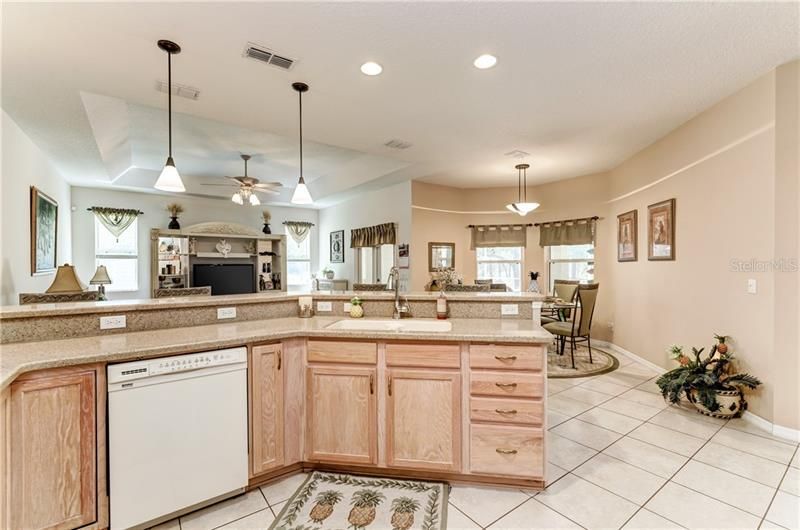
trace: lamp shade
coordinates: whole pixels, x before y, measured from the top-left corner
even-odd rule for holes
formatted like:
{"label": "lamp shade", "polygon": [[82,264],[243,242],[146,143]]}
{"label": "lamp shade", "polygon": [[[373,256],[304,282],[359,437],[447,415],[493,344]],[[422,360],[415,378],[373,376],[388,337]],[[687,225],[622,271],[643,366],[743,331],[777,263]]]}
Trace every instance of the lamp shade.
{"label": "lamp shade", "polygon": [[154,186],[157,189],[162,191],[177,192],[185,192],[185,187],[170,155],[167,160],[165,165],[161,173]]}
{"label": "lamp shade", "polygon": [[104,285],[111,284],[112,282],[108,274],[106,266],[102,265],[99,265],[96,270],[95,274],[91,279],[89,283],[92,285]]}
{"label": "lamp shade", "polygon": [[50,287],[45,291],[48,293],[68,293],[81,292],[86,290],[86,286],[81,283],[72,265],[66,264],[58,267],[54,280]]}
{"label": "lamp shade", "polygon": [[302,176],[300,178],[299,182],[292,196],[291,203],[296,204],[312,204],[313,200],[307,187]]}

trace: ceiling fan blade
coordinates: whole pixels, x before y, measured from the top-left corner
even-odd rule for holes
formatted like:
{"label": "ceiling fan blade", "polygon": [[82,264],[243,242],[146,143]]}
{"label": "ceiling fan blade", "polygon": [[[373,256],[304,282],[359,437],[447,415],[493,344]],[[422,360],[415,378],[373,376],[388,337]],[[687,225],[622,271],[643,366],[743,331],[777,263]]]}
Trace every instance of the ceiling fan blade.
{"label": "ceiling fan blade", "polygon": [[274,189],[266,188],[267,189],[261,188],[253,188],[252,191],[258,193],[262,193],[272,195],[278,195],[281,193],[280,192]]}
{"label": "ceiling fan blade", "polygon": [[283,187],[282,183],[278,182],[269,182],[267,183],[259,183],[254,185],[254,187],[259,188],[278,188]]}
{"label": "ceiling fan blade", "polygon": [[201,183],[201,185],[206,186],[213,186],[232,187],[236,187],[236,185],[234,184],[217,184]]}

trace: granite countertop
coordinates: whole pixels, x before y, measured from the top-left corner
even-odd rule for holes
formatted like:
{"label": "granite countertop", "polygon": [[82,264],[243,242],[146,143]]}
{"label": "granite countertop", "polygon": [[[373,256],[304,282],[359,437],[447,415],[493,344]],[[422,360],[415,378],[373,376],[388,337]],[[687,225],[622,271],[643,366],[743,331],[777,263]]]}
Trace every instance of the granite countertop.
{"label": "granite countertop", "polygon": [[539,325],[530,320],[480,319],[449,319],[453,329],[449,332],[423,332],[334,330],[325,328],[343,317],[317,317],[306,319],[292,317],[266,320],[244,321],[209,325],[36,342],[0,344],[0,389],[6,388],[19,374],[36,370],[98,362],[115,362],[182,353],[191,350],[198,351],[236,346],[252,342],[270,341],[294,337],[347,338],[385,340],[473,341],[543,344],[551,341],[551,335]]}

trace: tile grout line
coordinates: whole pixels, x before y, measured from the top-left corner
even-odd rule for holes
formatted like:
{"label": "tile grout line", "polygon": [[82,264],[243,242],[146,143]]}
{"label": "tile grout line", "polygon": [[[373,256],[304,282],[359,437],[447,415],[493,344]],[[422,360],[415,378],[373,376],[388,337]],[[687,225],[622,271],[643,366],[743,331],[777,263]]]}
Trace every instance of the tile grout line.
{"label": "tile grout line", "polygon": [[759,528],[763,525],[770,510],[779,491],[781,491],[780,488],[788,473],[791,468],[791,463],[798,452],[798,447],[795,447],[795,450],[792,456],[776,489],[773,495],[759,524]]}
{"label": "tile grout line", "polygon": [[453,507],[456,511],[460,513],[470,521],[480,528],[481,530],[485,530],[485,528],[460,509],[448,499],[448,506],[449,506]]}

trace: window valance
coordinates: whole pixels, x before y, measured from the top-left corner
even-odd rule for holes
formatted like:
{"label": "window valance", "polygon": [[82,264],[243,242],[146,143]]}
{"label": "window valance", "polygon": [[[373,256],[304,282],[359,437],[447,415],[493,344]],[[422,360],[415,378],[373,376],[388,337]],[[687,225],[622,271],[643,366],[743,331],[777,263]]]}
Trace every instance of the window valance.
{"label": "window valance", "polygon": [[118,238],[136,219],[142,212],[136,209],[125,209],[93,206],[89,208],[100,222],[114,237]]}
{"label": "window valance", "polygon": [[470,225],[471,233],[471,244],[470,248],[473,250],[481,247],[526,247],[527,239],[527,227],[530,225],[520,224],[514,224],[510,225]]}
{"label": "window valance", "polygon": [[378,225],[351,230],[351,248],[368,247],[378,246],[384,244],[396,244],[396,228],[394,223],[386,223]]}
{"label": "window valance", "polygon": [[537,224],[540,230],[540,236],[539,243],[540,247],[549,246],[591,244],[594,240],[596,217],[558,221]]}
{"label": "window valance", "polygon": [[299,221],[286,221],[282,224],[286,226],[289,234],[298,245],[304,241],[309,234],[314,224],[309,222]]}

